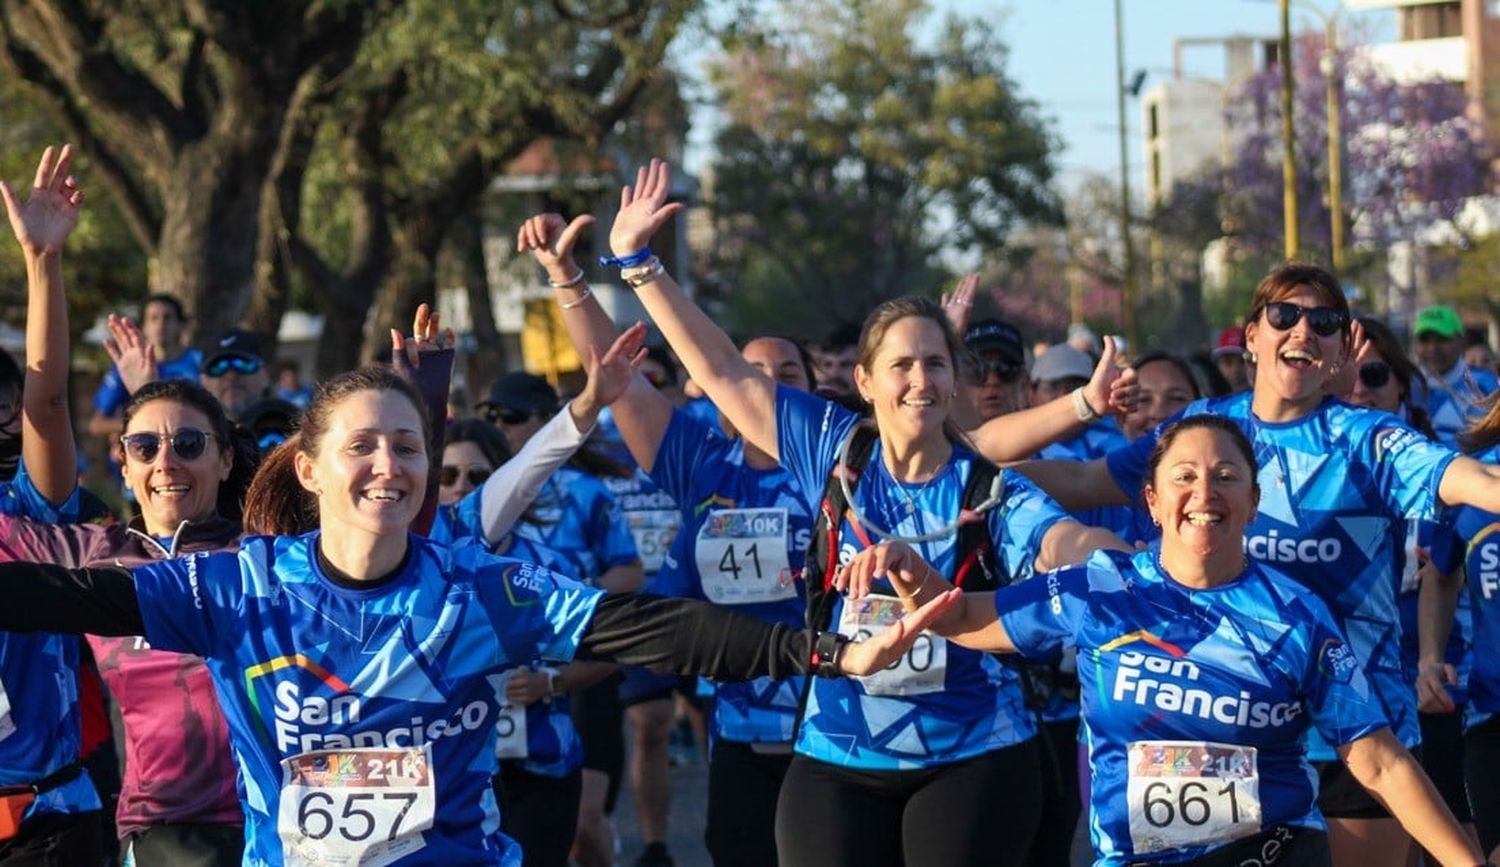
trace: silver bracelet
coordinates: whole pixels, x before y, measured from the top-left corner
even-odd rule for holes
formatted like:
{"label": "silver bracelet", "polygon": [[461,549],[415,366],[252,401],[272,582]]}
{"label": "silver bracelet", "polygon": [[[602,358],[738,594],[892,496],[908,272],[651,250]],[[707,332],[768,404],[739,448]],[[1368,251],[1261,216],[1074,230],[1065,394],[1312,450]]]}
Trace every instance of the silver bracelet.
{"label": "silver bracelet", "polygon": [[578,297],[571,301],[564,303],[559,303],[559,309],[564,310],[571,310],[578,307],[593,296],[592,289],[586,287]]}
{"label": "silver bracelet", "polygon": [[586,275],[581,267],[574,276],[565,281],[548,281],[550,287],[556,289],[571,289],[576,288],[582,285],[586,282]]}
{"label": "silver bracelet", "polygon": [[637,289],[653,281],[660,276],[665,273],[665,268],[659,258],[652,256],[645,264],[635,269],[622,269],[621,276],[622,280],[633,289]]}

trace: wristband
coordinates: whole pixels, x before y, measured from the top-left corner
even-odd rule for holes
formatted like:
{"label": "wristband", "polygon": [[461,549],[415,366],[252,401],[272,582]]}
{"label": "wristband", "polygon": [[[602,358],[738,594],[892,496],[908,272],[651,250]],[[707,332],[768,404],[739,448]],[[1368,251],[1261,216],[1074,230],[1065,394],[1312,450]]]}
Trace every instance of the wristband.
{"label": "wristband", "polygon": [[586,281],[586,275],[581,267],[576,274],[564,281],[548,281],[550,287],[554,289],[574,289],[583,285]]}
{"label": "wristband", "polygon": [[1088,423],[1098,420],[1101,416],[1091,406],[1084,395],[1084,388],[1080,386],[1074,390],[1071,394],[1074,409],[1078,419],[1083,422]]}
{"label": "wristband", "polygon": [[652,252],[649,245],[635,252],[624,256],[601,256],[599,260],[600,265],[604,267],[614,267],[623,268],[636,267],[644,264],[652,258]]}
{"label": "wristband", "polygon": [[633,289],[638,289],[651,282],[665,273],[665,268],[658,258],[654,256],[645,264],[627,274],[623,269],[621,275],[625,283]]}
{"label": "wristband", "polygon": [[844,646],[850,642],[848,637],[836,632],[819,632],[816,637],[809,663],[810,671],[820,677],[828,678],[841,676],[842,672],[839,666],[839,657]]}

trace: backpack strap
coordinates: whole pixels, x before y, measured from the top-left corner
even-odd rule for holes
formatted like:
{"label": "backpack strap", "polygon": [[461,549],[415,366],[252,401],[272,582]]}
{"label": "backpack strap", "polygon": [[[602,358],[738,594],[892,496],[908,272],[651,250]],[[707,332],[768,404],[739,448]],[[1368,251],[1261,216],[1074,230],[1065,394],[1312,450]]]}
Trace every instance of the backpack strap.
{"label": "backpack strap", "polygon": [[851,429],[847,449],[840,449],[839,455],[846,455],[845,461],[836,460],[826,481],[809,548],[804,560],[803,577],[808,596],[807,621],[809,628],[821,631],[830,628],[835,595],[832,591],[832,583],[839,564],[839,536],[848,506],[842,481],[847,480],[850,492],[854,490],[871,457],[878,435],[872,423],[860,422]]}

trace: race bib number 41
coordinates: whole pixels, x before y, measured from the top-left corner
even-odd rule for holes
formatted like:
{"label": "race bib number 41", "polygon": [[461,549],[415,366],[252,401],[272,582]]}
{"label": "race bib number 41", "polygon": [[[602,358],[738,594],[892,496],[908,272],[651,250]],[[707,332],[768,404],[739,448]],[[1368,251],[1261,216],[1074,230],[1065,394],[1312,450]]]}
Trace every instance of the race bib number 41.
{"label": "race bib number 41", "polygon": [[1133,851],[1140,854],[1219,843],[1257,833],[1262,830],[1255,748],[1221,743],[1174,741],[1132,741],[1128,749],[1128,790],[1129,822]]}
{"label": "race bib number 41", "polygon": [[744,509],[724,509],[710,513],[699,529],[695,547],[695,557],[704,594],[709,601],[723,605],[775,602],[796,597],[796,590],[788,559],[788,532],[787,511],[783,508],[748,508]]}
{"label": "race bib number 41", "polygon": [[[908,651],[898,660],[885,669],[872,675],[853,678],[859,681],[868,695],[914,695],[938,692],[945,688],[947,640],[923,631]],[[844,600],[840,621],[839,632],[854,641],[862,641],[880,634],[900,620],[904,613],[899,598],[882,595],[870,595],[856,600]]]}
{"label": "race bib number 41", "polygon": [[435,808],[434,784],[428,747],[416,748],[323,750],[305,753],[283,760],[283,779],[278,818],[278,833],[282,841],[285,864],[318,867],[356,865],[378,867],[408,856],[426,846],[421,832],[432,827]]}

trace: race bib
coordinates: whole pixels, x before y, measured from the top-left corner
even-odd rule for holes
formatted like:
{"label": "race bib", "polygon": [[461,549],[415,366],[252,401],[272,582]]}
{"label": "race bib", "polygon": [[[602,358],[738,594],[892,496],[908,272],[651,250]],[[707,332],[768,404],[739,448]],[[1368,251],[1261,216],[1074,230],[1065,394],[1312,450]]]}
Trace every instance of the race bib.
{"label": "race bib", "polygon": [[629,531],[634,541],[645,572],[650,574],[660,571],[681,524],[681,514],[675,510],[641,510],[624,512]]}
{"label": "race bib", "polygon": [[6,739],[17,730],[12,717],[12,709],[8,695],[5,690],[3,682],[0,682],[0,740]]}
{"label": "race bib", "polygon": [[795,598],[796,590],[788,559],[787,511],[783,508],[749,508],[745,509],[726,509],[710,513],[699,529],[695,547],[695,557],[704,594],[709,601],[723,605],[766,603]]}
{"label": "race bib", "polygon": [[432,827],[435,807],[434,784],[429,746],[418,748],[376,748],[310,751],[284,760],[277,832],[282,840],[284,863],[290,867],[344,867],[357,864],[372,867],[388,864],[422,849],[427,844],[421,832]]}
{"label": "race bib", "polygon": [[[528,757],[527,718],[525,706],[506,703],[500,707],[496,723],[497,735],[495,753],[496,759],[523,759]],[[503,699],[511,677],[515,675],[514,671],[506,674],[497,693]]]}
{"label": "race bib", "polygon": [[[853,678],[861,683],[866,694],[908,696],[942,691],[945,685],[947,644],[945,639],[924,631],[902,657],[883,670],[872,675]],[[871,595],[857,600],[844,599],[839,628],[840,633],[857,642],[880,635],[905,614],[898,598],[892,596]]]}
{"label": "race bib", "polygon": [[1129,825],[1134,853],[1139,854],[1218,843],[1258,833],[1261,829],[1261,807],[1258,790],[1257,751],[1253,747],[1216,743],[1181,741],[1141,741],[1128,744],[1128,785]]}

